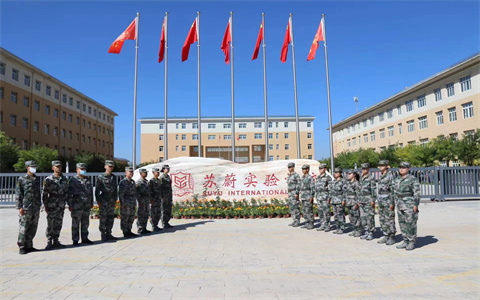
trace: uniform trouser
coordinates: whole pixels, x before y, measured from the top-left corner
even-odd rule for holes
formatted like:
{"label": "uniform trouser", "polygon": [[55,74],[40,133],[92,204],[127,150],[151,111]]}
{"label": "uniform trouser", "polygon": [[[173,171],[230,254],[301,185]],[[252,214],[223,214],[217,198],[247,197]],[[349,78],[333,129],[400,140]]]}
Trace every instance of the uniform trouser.
{"label": "uniform trouser", "polygon": [[313,225],[314,223],[313,204],[308,200],[302,200],[302,210],[303,216],[307,223]]}
{"label": "uniform trouser", "polygon": [[318,212],[319,216],[320,225],[324,227],[329,227],[330,223],[331,216],[330,215],[330,205],[329,205],[327,200],[319,200],[317,199]]}
{"label": "uniform trouser", "polygon": [[150,220],[152,227],[158,226],[159,221],[161,217],[161,199],[154,199],[152,201],[150,213]]}
{"label": "uniform trouser", "polygon": [[63,220],[65,208],[65,204],[61,205],[57,204],[58,205],[49,205],[46,207],[47,213],[47,223],[46,236],[48,240],[58,240],[61,230],[63,224]]}
{"label": "uniform trouser", "polygon": [[19,215],[19,232],[17,244],[20,248],[33,248],[33,240],[37,232],[38,224],[40,213],[39,209],[34,210],[28,210],[24,211],[24,215],[22,216]]}
{"label": "uniform trouser", "polygon": [[106,200],[108,201],[103,201],[100,203],[99,214],[99,229],[102,234],[106,234],[109,233],[111,234],[114,222],[115,216],[115,200]]}
{"label": "uniform trouser", "polygon": [[[83,208],[75,209],[71,212],[72,222],[71,228],[72,232],[72,240],[78,242],[81,234],[81,240],[86,240],[88,237],[89,231],[88,233],[89,224],[90,206],[86,207],[86,206]],[[80,231],[80,236],[79,234]]]}
{"label": "uniform trouser", "polygon": [[139,230],[146,229],[148,221],[150,208],[150,199],[146,198],[147,199],[143,199],[139,198],[138,201],[137,222],[137,227]]}
{"label": "uniform trouser", "polygon": [[288,195],[289,201],[289,207],[291,216],[293,220],[294,221],[299,222],[300,220],[300,204],[298,200],[296,200],[295,192],[289,192],[289,197]]}
{"label": "uniform trouser", "polygon": [[137,203],[134,202],[130,203],[126,203],[122,205],[121,205],[120,209],[121,221],[121,229],[124,233],[131,232],[132,227],[135,217],[136,208],[136,204]]}
{"label": "uniform trouser", "polygon": [[351,224],[355,232],[356,231],[361,231],[362,227],[361,226],[360,216],[359,207],[355,208],[355,205],[348,205],[346,206],[347,212],[348,210],[350,224]]}
{"label": "uniform trouser", "polygon": [[337,230],[340,229],[340,230],[344,230],[345,228],[345,211],[344,206],[340,203],[336,204],[332,204],[332,206],[334,214],[334,218]]}
{"label": "uniform trouser", "polygon": [[172,210],[172,196],[173,195],[169,194],[163,197],[162,196],[161,205],[161,220],[163,225],[164,225],[169,222],[170,218],[171,220]]}
{"label": "uniform trouser", "polygon": [[360,218],[361,222],[361,227],[368,233],[373,233],[375,228],[375,223],[374,219],[375,215],[375,208],[372,208],[371,203],[370,201],[366,203],[359,203]]}
{"label": "uniform trouser", "polygon": [[418,211],[416,212],[413,211],[413,208],[415,205],[413,201],[405,201],[399,200],[396,204],[397,208],[397,212],[400,229],[402,233],[403,240],[408,243],[415,243],[417,235],[417,231]]}
{"label": "uniform trouser", "polygon": [[380,200],[378,202],[379,211],[379,215],[380,225],[383,232],[385,236],[394,236],[396,232],[395,221],[395,212],[394,210],[390,210],[390,201]]}

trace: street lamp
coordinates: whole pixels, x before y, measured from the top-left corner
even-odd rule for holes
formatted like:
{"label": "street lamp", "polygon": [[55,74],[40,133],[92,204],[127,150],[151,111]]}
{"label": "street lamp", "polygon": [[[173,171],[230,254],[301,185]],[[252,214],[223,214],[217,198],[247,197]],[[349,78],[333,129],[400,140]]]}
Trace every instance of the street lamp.
{"label": "street lamp", "polygon": [[356,111],[358,114],[358,97],[353,97],[353,99],[356,104]]}

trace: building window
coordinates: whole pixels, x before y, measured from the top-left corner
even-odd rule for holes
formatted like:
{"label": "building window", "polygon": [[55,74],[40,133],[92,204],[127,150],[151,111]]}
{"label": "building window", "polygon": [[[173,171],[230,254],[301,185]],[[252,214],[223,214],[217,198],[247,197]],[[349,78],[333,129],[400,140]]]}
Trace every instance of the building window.
{"label": "building window", "polygon": [[269,133],[268,136],[269,139],[273,139],[273,133]]}
{"label": "building window", "polygon": [[56,107],[54,110],[54,117],[57,117],[58,119],[58,110]]}
{"label": "building window", "polygon": [[268,126],[269,128],[273,128],[273,122],[269,121],[271,122],[268,122]]}
{"label": "building window", "polygon": [[44,130],[45,134],[49,134],[49,130],[50,128],[48,124],[45,124]]}
{"label": "building window", "polygon": [[287,128],[289,124],[289,122],[284,122],[284,128]]}
{"label": "building window", "polygon": [[182,140],[186,140],[186,134],[182,134]]}
{"label": "building window", "polygon": [[24,95],[23,103],[25,107],[29,107],[29,98],[25,96]]}
{"label": "building window", "polygon": [[62,112],[62,120],[66,120],[66,112]]}
{"label": "building window", "polygon": [[64,138],[66,137],[66,130],[64,129],[62,129],[61,137]]}
{"label": "building window", "polygon": [[458,139],[458,133],[452,133],[451,135],[450,133],[450,138],[455,141],[459,140]]}
{"label": "building window", "polygon": [[380,137],[381,139],[385,138],[385,129],[381,129],[379,130],[380,134]]}
{"label": "building window", "polygon": [[307,122],[307,127],[310,127],[308,128],[312,127],[312,122],[310,121]]}
{"label": "building window", "polygon": [[182,123],[181,127],[182,125],[182,129],[186,129],[186,123]]}
{"label": "building window", "polygon": [[308,139],[312,138],[312,133],[307,133],[307,137]]}
{"label": "building window", "polygon": [[417,107],[420,108],[425,106],[426,104],[426,100],[425,95],[420,95],[422,96],[418,96],[417,99]]}
{"label": "building window", "polygon": [[37,91],[41,91],[41,82],[39,81],[35,81],[35,88]]}
{"label": "building window", "polygon": [[73,106],[73,99],[71,96],[69,99],[69,105],[72,106]]}
{"label": "building window", "polygon": [[388,119],[392,118],[393,116],[393,109],[389,109],[388,111],[387,109],[387,115]]}
{"label": "building window", "polygon": [[462,92],[463,92],[467,91],[471,89],[471,82],[470,75],[469,75],[460,79],[461,91]]}
{"label": "building window", "polygon": [[262,123],[260,122],[254,122],[254,128],[262,128]]}
{"label": "building window", "polygon": [[83,107],[83,112],[86,112],[86,108],[87,108],[86,104],[83,104],[82,109]]}
{"label": "building window", "polygon": [[65,94],[63,94],[62,99],[63,103],[67,103],[67,95]]}
{"label": "building window", "polygon": [[198,140],[198,134],[193,134],[192,136],[192,140]]}
{"label": "building window", "polygon": [[388,126],[388,136],[390,137],[394,136],[394,126],[390,126],[389,128]]}
{"label": "building window", "polygon": [[11,92],[11,102],[16,103],[17,103],[17,99],[18,95],[16,92]]}
{"label": "building window", "polygon": [[367,120],[365,119],[361,122],[363,122],[363,128],[366,128],[367,126]]}
{"label": "building window", "polygon": [[159,129],[162,129],[160,130],[164,129],[164,123],[160,123],[159,125]]}
{"label": "building window", "polygon": [[279,150],[279,144],[276,144],[276,150]]}
{"label": "building window", "polygon": [[274,158],[271,154],[269,157],[269,161],[273,161],[274,159]]}
{"label": "building window", "polygon": [[45,114],[48,114],[49,116],[50,112],[50,106],[49,105],[45,105]]}
{"label": "building window", "polygon": [[245,134],[240,134],[239,136],[239,140],[246,140],[247,139],[247,135]]}
{"label": "building window", "polygon": [[0,73],[1,75],[5,75],[5,63],[0,63]]}
{"label": "building window", "polygon": [[92,109],[89,105],[88,110],[88,114],[91,114],[92,110]]}
{"label": "building window", "polygon": [[350,147],[351,147],[351,140],[349,140],[351,139],[347,140],[347,146]]}
{"label": "building window", "polygon": [[68,119],[71,124],[73,121],[73,115],[71,114],[70,113]]}
{"label": "building window", "polygon": [[308,150],[311,150],[312,148],[312,144],[308,144],[307,147]]}
{"label": "building window", "polygon": [[24,129],[28,129],[28,118],[23,118],[22,122],[22,126]]}
{"label": "building window", "polygon": [[198,123],[192,123],[192,129],[198,129]]}
{"label": "building window", "polygon": [[427,139],[429,138],[424,138],[426,139],[420,139],[419,141],[421,145],[423,145],[427,144],[429,140]]}
{"label": "building window", "polygon": [[441,90],[442,89],[438,88],[434,90],[435,98],[436,101],[441,101],[442,99]]}
{"label": "building window", "polygon": [[19,71],[15,69],[12,69],[12,79],[16,81],[18,81],[18,77]]}
{"label": "building window", "polygon": [[12,126],[16,126],[16,122],[17,118],[16,115],[11,114],[10,117],[10,125]]}
{"label": "building window", "polygon": [[262,134],[260,133],[255,133],[254,135],[254,139],[262,139]]}
{"label": "building window", "polygon": [[288,139],[289,137],[289,133],[285,133],[284,136],[285,139]]}
{"label": "building window", "polygon": [[40,102],[38,101],[34,101],[34,109],[35,111],[39,111],[40,109]]}
{"label": "building window", "polygon": [[177,153],[179,150],[179,146],[177,144],[176,149]]}
{"label": "building window", "polygon": [[413,132],[415,130],[414,121],[415,120],[409,120],[411,121],[407,121],[407,128],[408,132]]}
{"label": "building window", "polygon": [[403,132],[403,127],[402,123],[399,123],[398,126],[400,136]]}
{"label": "building window", "polygon": [[23,140],[22,145],[23,150],[28,150],[28,141],[27,140]]}
{"label": "building window", "polygon": [[24,83],[26,86],[30,86],[30,76],[26,75],[24,77]]}
{"label": "building window", "polygon": [[374,123],[374,117],[370,117],[370,125],[373,125]]}
{"label": "building window", "polygon": [[231,140],[231,135],[224,135],[223,138],[225,140]]}
{"label": "building window", "polygon": [[401,115],[402,113],[401,105],[397,105],[397,115]]}
{"label": "building window", "polygon": [[356,146],[356,138],[353,138],[352,141],[352,145],[355,146]]}
{"label": "building window", "polygon": [[409,112],[413,110],[413,100],[410,100],[406,102],[406,111]]}
{"label": "building window", "polygon": [[239,128],[246,128],[246,123],[239,123]]}
{"label": "building window", "polygon": [[88,122],[88,129],[91,129],[92,125],[91,127],[91,122]]}
{"label": "building window", "polygon": [[54,95],[55,99],[57,99],[58,101],[59,97],[59,91],[57,90],[56,89]]}
{"label": "building window", "polygon": [[276,128],[279,128],[279,122],[276,122],[275,126],[276,124]]}
{"label": "building window", "polygon": [[351,126],[348,126],[347,129],[347,133],[351,133],[350,132],[351,128],[350,130]]}
{"label": "building window", "polygon": [[159,146],[159,152],[163,152],[164,150],[164,146]]}
{"label": "building window", "polygon": [[443,116],[443,111],[438,111],[440,112],[436,112],[437,125],[442,125],[444,123]]}
{"label": "building window", "polygon": [[175,125],[176,129],[179,129],[179,123],[176,123]]}
{"label": "building window", "polygon": [[289,150],[290,148],[289,149],[289,144],[285,144],[285,150]]}
{"label": "building window", "polygon": [[255,145],[257,146],[253,146],[253,151],[257,152],[262,151],[262,146]]}
{"label": "building window", "polygon": [[276,139],[280,138],[279,137],[279,133],[276,133]]}
{"label": "building window", "polygon": [[224,129],[230,129],[231,127],[231,123],[224,123],[223,126]]}
{"label": "building window", "polygon": [[448,83],[446,86],[447,92],[447,96],[449,97],[454,96],[454,83],[452,82],[453,83]]}
{"label": "building window", "polygon": [[456,109],[456,107],[453,107],[448,109],[449,113],[449,121],[452,122],[457,120]]}
{"label": "building window", "polygon": [[72,139],[72,131],[68,131],[68,135],[69,139]]}
{"label": "building window", "polygon": [[370,132],[370,138],[371,142],[374,142],[375,140],[375,132]]}
{"label": "building window", "polygon": [[159,140],[164,140],[164,135],[159,135]]}
{"label": "building window", "polygon": [[216,124],[208,124],[208,128],[211,129],[215,129],[216,128]]}
{"label": "building window", "polygon": [[79,117],[76,117],[76,124],[79,125],[80,125],[80,121]]}
{"label": "building window", "polygon": [[4,87],[0,87],[0,99],[4,99]]}
{"label": "building window", "polygon": [[80,103],[81,105],[80,101],[77,100],[76,103],[76,108],[79,109],[80,109]]}
{"label": "building window", "polygon": [[176,134],[175,139],[178,140],[179,140],[179,136],[180,135]]}
{"label": "building window", "polygon": [[368,134],[364,134],[363,138],[364,136],[364,143],[368,143]]}
{"label": "building window", "polygon": [[424,129],[428,128],[427,116],[423,116],[418,119],[419,121],[419,129]]}
{"label": "building window", "polygon": [[208,135],[208,140],[215,140],[216,139],[216,135]]}
{"label": "building window", "polygon": [[468,102],[470,103],[462,104],[463,110],[463,115],[464,119],[470,118],[474,116],[473,108],[473,104],[472,102]]}
{"label": "building window", "polygon": [[269,150],[273,150],[273,144],[269,144]]}

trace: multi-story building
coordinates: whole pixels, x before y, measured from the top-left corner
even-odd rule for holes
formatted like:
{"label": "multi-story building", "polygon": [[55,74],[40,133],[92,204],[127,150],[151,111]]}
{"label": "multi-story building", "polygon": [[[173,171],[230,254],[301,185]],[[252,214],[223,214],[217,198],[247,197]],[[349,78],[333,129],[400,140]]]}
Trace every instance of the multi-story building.
{"label": "multi-story building", "polygon": [[114,152],[114,117],[118,115],[113,111],[90,98],[4,49],[0,47],[0,130],[4,132],[23,149],[28,149],[35,146],[44,146],[58,150],[60,155],[67,156],[72,156],[82,153],[95,153],[103,155],[108,158],[113,158]]}
{"label": "multi-story building", "polygon": [[[235,135],[236,161],[243,163],[265,161],[265,126],[264,117],[235,117]],[[232,142],[231,117],[204,117],[201,121],[202,156],[210,158],[221,158],[231,160],[231,148]],[[297,158],[296,133],[296,126],[295,117],[289,116],[272,116],[268,118],[269,146],[269,160],[285,160]],[[168,126],[167,130],[168,136],[168,159],[184,156],[198,157],[198,125],[196,117],[177,117],[168,119]],[[164,151],[165,143],[164,118],[140,118],[141,128],[141,162],[158,161],[164,161]],[[301,154],[302,158],[313,159],[314,152],[313,122],[316,117],[310,116],[300,116],[299,123]]]}
{"label": "multi-story building", "polygon": [[394,95],[365,110],[358,113],[334,125],[333,130],[334,151],[335,155],[344,151],[355,150],[362,148],[372,148],[379,151],[388,147],[402,147],[408,144],[423,144],[440,135],[456,138],[460,138],[464,134],[473,133],[480,125],[480,52]]}

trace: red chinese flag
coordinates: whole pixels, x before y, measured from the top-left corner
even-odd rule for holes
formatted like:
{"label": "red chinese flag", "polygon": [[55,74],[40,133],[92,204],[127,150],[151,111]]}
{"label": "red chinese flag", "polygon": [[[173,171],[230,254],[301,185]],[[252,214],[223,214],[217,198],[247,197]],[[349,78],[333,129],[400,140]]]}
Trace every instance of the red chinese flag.
{"label": "red chinese flag", "polygon": [[188,58],[189,53],[190,45],[196,42],[197,41],[197,37],[196,20],[197,20],[196,18],[192,25],[185,41],[182,50],[182,62],[187,60]]}
{"label": "red chinese flag", "polygon": [[261,42],[263,39],[263,23],[262,21],[257,39],[256,45],[255,48],[252,59],[253,60],[257,59]]}
{"label": "red chinese flag", "polygon": [[160,39],[159,57],[158,62],[160,63],[162,62],[164,58],[165,46],[165,19],[164,19],[162,27],[161,40]]}
{"label": "red chinese flag", "polygon": [[290,24],[290,19],[289,22],[287,26],[284,42],[282,48],[281,55],[281,59],[282,63],[285,63],[287,59],[288,47],[288,46],[291,41]]}
{"label": "red chinese flag", "polygon": [[227,26],[223,39],[221,47],[221,50],[224,52],[225,56],[225,60],[226,64],[229,64],[230,61],[229,44],[231,41],[231,33],[230,26],[231,18],[229,18],[229,22],[228,22]]}
{"label": "red chinese flag", "polygon": [[322,18],[318,28],[310,49],[307,61],[313,60],[315,57],[316,52],[319,46],[319,41],[324,41],[324,19]]}
{"label": "red chinese flag", "polygon": [[111,45],[108,51],[108,53],[113,53],[118,54],[120,53],[123,46],[125,40],[136,40],[136,17],[132,22],[127,28]]}

